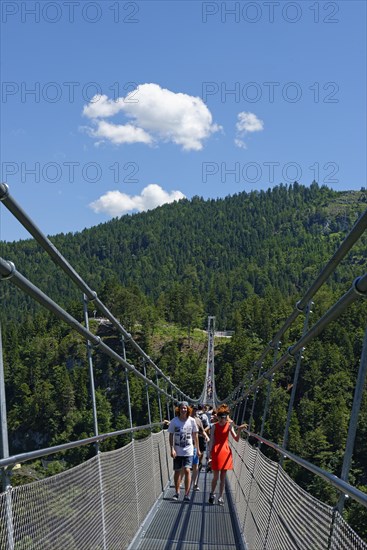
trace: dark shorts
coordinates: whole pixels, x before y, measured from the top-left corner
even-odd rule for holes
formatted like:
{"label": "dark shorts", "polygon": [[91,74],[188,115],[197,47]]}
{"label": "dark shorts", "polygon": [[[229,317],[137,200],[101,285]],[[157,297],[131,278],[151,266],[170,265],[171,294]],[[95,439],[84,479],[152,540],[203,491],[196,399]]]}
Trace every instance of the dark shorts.
{"label": "dark shorts", "polygon": [[173,460],[173,467],[174,471],[178,471],[182,469],[183,468],[188,469],[192,467],[193,457],[194,456],[176,456]]}
{"label": "dark shorts", "polygon": [[205,451],[206,447],[206,442],[204,438],[199,437],[199,448],[201,452]]}

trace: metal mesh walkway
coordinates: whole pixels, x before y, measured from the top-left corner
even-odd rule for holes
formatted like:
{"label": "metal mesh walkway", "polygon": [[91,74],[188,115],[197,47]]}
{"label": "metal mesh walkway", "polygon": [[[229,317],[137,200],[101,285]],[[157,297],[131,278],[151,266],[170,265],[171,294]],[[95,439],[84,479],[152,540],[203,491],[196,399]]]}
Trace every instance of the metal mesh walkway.
{"label": "metal mesh walkway", "polygon": [[226,492],[224,506],[212,505],[208,503],[212,474],[204,472],[204,467],[199,477],[200,492],[191,492],[190,502],[183,502],[184,488],[181,489],[180,500],[176,502],[171,500],[175,491],[172,483],[139,531],[138,535],[129,548],[129,550],[218,550],[245,549],[238,530],[238,521],[232,503],[231,495]]}

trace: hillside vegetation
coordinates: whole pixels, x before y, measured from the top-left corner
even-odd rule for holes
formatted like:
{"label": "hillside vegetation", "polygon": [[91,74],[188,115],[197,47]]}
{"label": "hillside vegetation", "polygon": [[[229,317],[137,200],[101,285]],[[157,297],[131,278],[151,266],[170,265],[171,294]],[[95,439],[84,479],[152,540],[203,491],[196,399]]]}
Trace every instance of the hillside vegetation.
{"label": "hillside vegetation", "polygon": [[[235,308],[246,298],[252,295],[265,296],[268,289],[278,290],[285,296],[298,295],[310,284],[367,204],[367,194],[363,192],[336,192],[313,183],[309,188],[295,183],[290,186],[281,185],[267,191],[241,193],[221,199],[206,201],[199,197],[163,206],[144,213],[122,217],[75,234],[59,234],[51,240],[91,288],[106,294],[114,283],[142,294],[148,303],[153,304],[168,321],[201,325],[207,314],[215,315],[218,327],[225,329],[233,325]],[[13,261],[20,272],[56,300],[65,305],[72,300],[80,300],[80,292],[52,262],[34,241],[29,240],[16,243],[0,243],[2,257]],[[5,285],[2,291],[2,303],[6,305],[7,315],[17,319],[26,311],[33,311],[34,306]],[[338,283],[349,279],[353,265],[365,260],[361,244],[343,268]]]}

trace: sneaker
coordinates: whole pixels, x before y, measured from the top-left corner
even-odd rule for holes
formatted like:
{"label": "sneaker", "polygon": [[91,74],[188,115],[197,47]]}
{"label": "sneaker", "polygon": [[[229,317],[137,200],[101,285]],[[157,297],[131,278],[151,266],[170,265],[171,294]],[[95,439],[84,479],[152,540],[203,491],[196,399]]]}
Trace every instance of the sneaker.
{"label": "sneaker", "polygon": [[218,500],[218,505],[224,506],[224,499],[221,497],[219,497]]}
{"label": "sneaker", "polygon": [[209,499],[209,503],[212,504],[214,504],[215,500],[215,494],[211,493],[210,494]]}
{"label": "sneaker", "polygon": [[186,502],[190,501],[190,496],[189,495],[185,495],[184,497],[184,501]]}
{"label": "sneaker", "polygon": [[199,489],[198,485],[195,485],[193,490],[196,491],[200,491],[200,487]]}
{"label": "sneaker", "polygon": [[179,494],[177,493],[173,495],[172,500],[174,501],[178,501],[179,499]]}

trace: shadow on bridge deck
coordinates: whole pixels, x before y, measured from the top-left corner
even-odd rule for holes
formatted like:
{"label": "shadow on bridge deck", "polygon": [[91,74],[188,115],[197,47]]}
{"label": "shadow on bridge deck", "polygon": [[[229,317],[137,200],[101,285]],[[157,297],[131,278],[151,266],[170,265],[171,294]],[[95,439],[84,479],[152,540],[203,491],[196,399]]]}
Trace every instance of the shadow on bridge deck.
{"label": "shadow on bridge deck", "polygon": [[216,503],[212,505],[208,503],[212,474],[204,472],[204,467],[199,477],[200,491],[196,492],[191,491],[190,502],[183,502],[184,491],[182,487],[179,501],[173,501],[174,486],[172,481],[161,498],[154,507],[141,527],[137,535],[129,547],[130,550],[230,550],[245,549],[239,529],[236,514],[228,487],[226,490],[224,506],[220,506]]}

